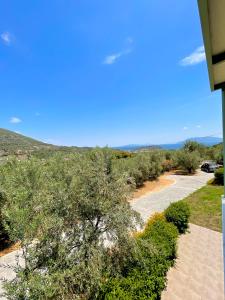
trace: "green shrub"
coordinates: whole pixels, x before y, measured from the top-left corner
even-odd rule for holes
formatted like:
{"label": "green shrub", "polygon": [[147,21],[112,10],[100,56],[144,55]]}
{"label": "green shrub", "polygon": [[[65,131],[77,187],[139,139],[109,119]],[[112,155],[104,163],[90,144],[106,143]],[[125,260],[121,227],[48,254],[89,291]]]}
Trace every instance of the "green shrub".
{"label": "green shrub", "polygon": [[221,185],[225,184],[224,183],[224,168],[220,168],[216,170],[214,174],[215,178],[215,183]]}
{"label": "green shrub", "polygon": [[188,228],[188,223],[190,215],[190,209],[187,203],[182,201],[180,201],[170,204],[170,205],[165,211],[165,215],[166,219],[168,222],[172,222],[177,228],[180,234],[181,233],[185,233]]}
{"label": "green shrub", "polygon": [[127,180],[128,184],[135,182],[135,187],[141,187],[145,181],[149,180],[153,180],[159,177],[162,172],[162,156],[161,152],[157,151],[145,152],[138,153],[132,157],[123,158],[113,161],[113,168],[120,173],[125,173],[127,176]]}
{"label": "green shrub", "polygon": [[131,260],[128,260],[122,271],[121,276],[111,278],[105,283],[98,299],[116,300],[117,299],[127,299],[156,300],[160,299],[161,293],[166,288],[166,275],[169,268],[173,265],[176,254],[176,249],[178,234],[177,228],[171,223],[167,222],[163,214],[157,213],[150,218],[143,232],[139,233],[135,237],[137,244],[137,248]]}
{"label": "green shrub", "polygon": [[135,269],[133,271],[129,276],[125,277],[120,277],[111,279],[104,287],[104,289],[98,299],[105,300],[150,300],[156,300],[160,299],[161,292],[166,286],[166,278],[167,266],[165,269],[165,265],[161,265],[157,263],[158,268],[154,273],[150,273],[145,269],[141,270]]}
{"label": "green shrub", "polygon": [[176,227],[172,224],[168,222],[167,221],[163,215],[162,215],[158,217],[153,216],[154,220],[152,223],[150,218],[143,233],[141,236],[141,238],[149,241],[154,247],[157,253],[158,253],[162,256],[163,256],[167,259],[172,260],[177,257],[176,256],[176,244],[178,236],[178,231]]}
{"label": "green shrub", "polygon": [[174,164],[172,160],[169,160],[167,159],[163,161],[162,164],[162,168],[164,172],[166,172],[170,171],[174,168]]}

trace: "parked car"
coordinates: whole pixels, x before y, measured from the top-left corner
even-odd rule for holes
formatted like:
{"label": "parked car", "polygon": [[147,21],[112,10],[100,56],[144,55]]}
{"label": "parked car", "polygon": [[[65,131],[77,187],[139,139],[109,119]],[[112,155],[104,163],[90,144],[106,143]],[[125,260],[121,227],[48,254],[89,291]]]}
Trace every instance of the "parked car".
{"label": "parked car", "polygon": [[217,162],[206,162],[202,164],[201,169],[201,170],[206,172],[208,173],[213,172],[221,166],[215,163]]}

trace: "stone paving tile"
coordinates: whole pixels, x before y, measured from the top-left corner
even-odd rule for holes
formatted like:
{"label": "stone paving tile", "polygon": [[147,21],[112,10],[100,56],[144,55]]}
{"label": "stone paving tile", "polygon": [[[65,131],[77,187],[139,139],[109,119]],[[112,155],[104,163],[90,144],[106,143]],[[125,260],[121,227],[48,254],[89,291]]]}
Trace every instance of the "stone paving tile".
{"label": "stone paving tile", "polygon": [[190,224],[190,232],[180,237],[178,245],[178,257],[175,266],[168,271],[167,277],[168,281],[166,290],[162,294],[162,300],[224,300],[223,264],[222,251],[222,234],[196,225]]}
{"label": "stone paving tile", "polygon": [[178,175],[168,175],[167,178],[175,181],[175,183],[167,187],[162,190],[157,192],[153,192],[139,198],[133,200],[131,203],[132,208],[140,213],[145,222],[149,217],[151,215],[155,212],[160,212],[164,210],[173,202],[179,201],[203,186],[213,177],[213,173],[205,173],[200,171],[195,175],[190,176]]}

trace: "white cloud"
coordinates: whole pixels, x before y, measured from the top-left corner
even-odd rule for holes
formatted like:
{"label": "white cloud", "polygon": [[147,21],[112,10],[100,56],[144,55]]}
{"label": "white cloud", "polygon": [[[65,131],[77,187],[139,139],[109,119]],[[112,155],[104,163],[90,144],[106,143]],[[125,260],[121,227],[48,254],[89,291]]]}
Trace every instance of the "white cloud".
{"label": "white cloud", "polygon": [[114,64],[118,58],[120,58],[122,54],[120,53],[116,53],[111,55],[106,56],[103,62],[103,64],[109,64],[107,65],[111,64]]}
{"label": "white cloud", "polygon": [[116,53],[115,53],[111,55],[106,56],[103,62],[103,64],[109,64],[107,65],[113,64],[122,56],[129,54],[132,50],[130,49],[126,49],[126,50]]}
{"label": "white cloud", "polygon": [[200,46],[192,53],[188,56],[184,58],[180,61],[180,65],[183,66],[195,65],[200,63],[204,61],[205,61],[206,57],[205,53],[204,46]]}
{"label": "white cloud", "polygon": [[127,39],[126,37],[125,44],[127,45],[126,49],[112,54],[105,57],[103,61],[103,65],[104,64],[110,65],[115,63],[119,58],[132,52],[131,46],[133,43],[133,39],[132,37],[128,37]]}
{"label": "white cloud", "polygon": [[17,124],[22,122],[22,120],[20,118],[16,117],[11,117],[10,122],[10,123]]}
{"label": "white cloud", "polygon": [[188,130],[188,128],[189,127],[185,126],[184,125],[183,130]]}
{"label": "white cloud", "polygon": [[9,45],[11,44],[12,40],[12,35],[8,32],[3,32],[0,36],[4,44]]}
{"label": "white cloud", "polygon": [[196,128],[201,128],[201,125],[196,125]]}

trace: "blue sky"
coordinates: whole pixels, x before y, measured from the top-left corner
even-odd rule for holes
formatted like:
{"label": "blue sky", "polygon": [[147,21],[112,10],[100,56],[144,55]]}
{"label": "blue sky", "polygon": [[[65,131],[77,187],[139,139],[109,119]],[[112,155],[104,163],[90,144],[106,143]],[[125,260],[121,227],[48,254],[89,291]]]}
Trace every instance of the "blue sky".
{"label": "blue sky", "polygon": [[221,136],[221,101],[219,92],[210,93],[206,65],[196,0],[141,0],[137,1],[125,0],[42,0],[34,1],[2,0],[0,6],[0,126],[48,142],[58,144],[85,146],[106,145],[115,146],[133,143],[165,143],[178,141],[189,137],[214,135]]}

